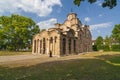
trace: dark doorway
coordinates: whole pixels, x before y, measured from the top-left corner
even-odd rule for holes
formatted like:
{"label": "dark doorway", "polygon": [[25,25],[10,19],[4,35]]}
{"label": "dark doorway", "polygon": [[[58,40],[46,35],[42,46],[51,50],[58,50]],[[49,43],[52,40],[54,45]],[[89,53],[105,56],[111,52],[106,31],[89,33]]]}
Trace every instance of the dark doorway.
{"label": "dark doorway", "polygon": [[69,54],[71,54],[71,40],[70,38],[68,42],[69,46]]}
{"label": "dark doorway", "polygon": [[62,43],[63,47],[63,51],[62,49],[64,55],[66,52],[66,39],[64,37]]}
{"label": "dark doorway", "polygon": [[76,53],[76,40],[74,40],[74,53]]}

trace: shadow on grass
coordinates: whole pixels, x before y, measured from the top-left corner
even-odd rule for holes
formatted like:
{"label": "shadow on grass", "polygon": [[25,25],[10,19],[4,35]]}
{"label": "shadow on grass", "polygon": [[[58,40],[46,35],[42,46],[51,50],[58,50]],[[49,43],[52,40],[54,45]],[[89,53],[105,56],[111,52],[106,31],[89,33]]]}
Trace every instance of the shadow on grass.
{"label": "shadow on grass", "polygon": [[[120,67],[116,66],[113,66],[107,63],[102,60],[96,59],[70,59],[72,60],[56,61],[52,62],[48,62],[31,66],[27,67],[23,66],[24,67],[18,67],[14,68],[4,67],[1,66],[0,69],[0,80],[120,80],[120,75],[119,77],[120,71]],[[98,56],[101,57],[103,56]]]}

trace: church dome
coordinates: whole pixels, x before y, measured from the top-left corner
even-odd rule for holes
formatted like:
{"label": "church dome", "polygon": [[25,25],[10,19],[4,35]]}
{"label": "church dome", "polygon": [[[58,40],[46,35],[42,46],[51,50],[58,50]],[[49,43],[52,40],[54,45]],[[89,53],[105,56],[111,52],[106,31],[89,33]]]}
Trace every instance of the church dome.
{"label": "church dome", "polygon": [[70,20],[74,18],[77,18],[77,14],[72,12],[67,15],[67,20]]}

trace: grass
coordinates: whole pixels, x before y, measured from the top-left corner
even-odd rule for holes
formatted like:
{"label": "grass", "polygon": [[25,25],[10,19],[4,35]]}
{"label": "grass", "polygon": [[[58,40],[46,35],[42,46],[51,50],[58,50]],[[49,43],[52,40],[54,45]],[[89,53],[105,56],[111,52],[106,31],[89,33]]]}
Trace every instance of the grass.
{"label": "grass", "polygon": [[120,80],[120,66],[107,63],[106,61],[112,61],[110,62],[120,64],[120,55],[109,55],[105,54],[107,55],[103,55],[97,56],[95,54],[96,58],[94,59],[78,59],[62,61],[49,62],[35,65],[33,66],[25,67],[27,66],[11,68],[7,67],[0,67],[0,80]]}
{"label": "grass", "polygon": [[115,56],[117,57],[110,58],[109,61],[111,61],[113,63],[119,63],[120,65],[120,56]]}
{"label": "grass", "polygon": [[21,52],[9,51],[0,51],[0,56],[5,56],[16,55],[29,54],[31,54],[31,52]]}

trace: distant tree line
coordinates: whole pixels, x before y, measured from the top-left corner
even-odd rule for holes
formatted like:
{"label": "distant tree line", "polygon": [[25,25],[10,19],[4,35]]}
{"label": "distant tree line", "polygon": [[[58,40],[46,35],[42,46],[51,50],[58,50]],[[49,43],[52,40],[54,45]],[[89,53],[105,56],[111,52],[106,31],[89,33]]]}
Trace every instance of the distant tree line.
{"label": "distant tree line", "polygon": [[0,16],[0,50],[9,50],[20,51],[27,48],[29,49],[31,48],[32,40],[33,35],[39,32],[40,31],[39,26],[37,26],[35,22],[30,18],[24,16],[12,14],[11,16]]}
{"label": "distant tree line", "polygon": [[100,50],[109,51],[120,51],[120,24],[116,25],[115,24],[114,30],[113,28],[112,33],[110,37],[106,36],[104,40],[101,36],[97,37],[97,38],[94,45],[93,46],[93,50],[96,51]]}

